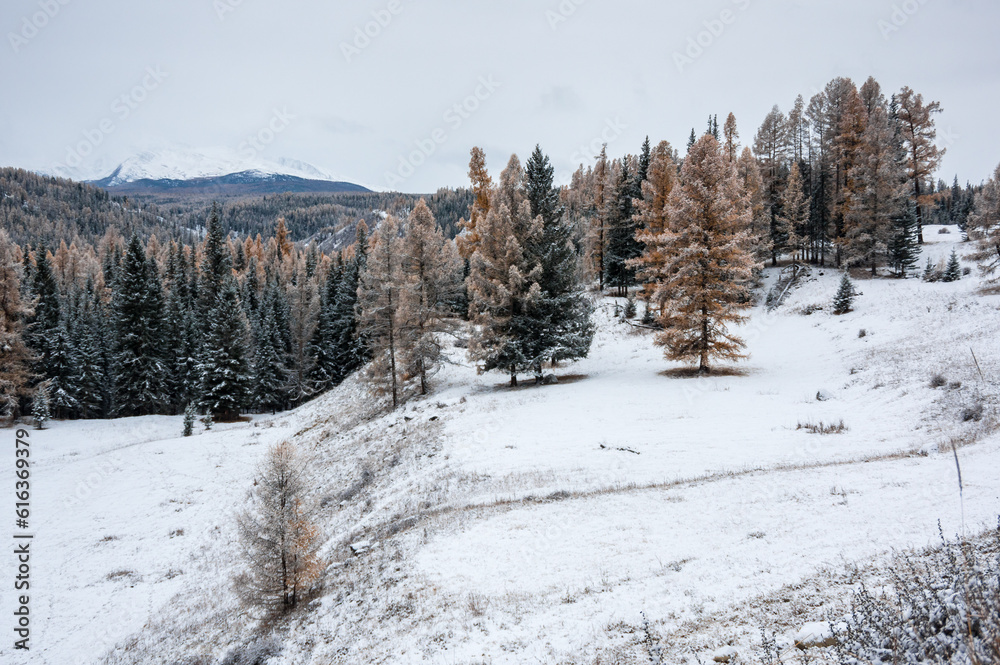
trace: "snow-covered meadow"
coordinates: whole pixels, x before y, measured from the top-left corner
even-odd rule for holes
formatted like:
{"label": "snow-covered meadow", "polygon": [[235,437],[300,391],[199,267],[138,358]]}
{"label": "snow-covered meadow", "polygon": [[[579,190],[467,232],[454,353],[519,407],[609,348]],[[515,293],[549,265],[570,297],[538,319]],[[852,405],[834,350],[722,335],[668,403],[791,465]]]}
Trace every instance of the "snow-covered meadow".
{"label": "snow-covered meadow", "polygon": [[[373,406],[355,379],[294,411],[182,437],[179,416],[57,423],[31,434],[34,488],[33,641],[29,659],[0,642],[2,662],[62,665],[74,663],[214,663],[265,631],[282,647],[270,665],[349,663],[527,663],[643,662],[643,616],[679,661],[695,650],[705,661],[726,645],[744,652],[765,628],[790,636],[844,601],[852,571],[881,563],[893,550],[935,544],[940,524],[946,534],[978,532],[1000,515],[1000,436],[993,432],[1000,368],[1000,297],[979,295],[975,273],[955,283],[858,279],[854,312],[838,317],[829,312],[841,273],[817,268],[772,314],[758,306],[744,332],[752,357],[731,372],[690,379],[653,347],[651,333],[612,320],[613,300],[599,301],[599,331],[588,359],[556,370],[559,384],[508,389],[502,374],[477,375],[456,347],[432,394],[390,414]],[[317,518],[329,539],[322,553],[331,561],[322,594],[284,622],[264,628],[236,605],[229,582],[239,567],[232,522],[268,444],[290,438],[310,455]],[[925,253],[936,260],[962,247],[958,230],[927,227]],[[844,421],[843,433],[812,434],[807,427]],[[960,499],[953,444],[962,467],[963,493]],[[373,546],[356,555],[349,546],[362,540]],[[4,595],[2,613],[10,617],[11,598]],[[982,419],[964,418],[981,404]],[[778,277],[769,269],[765,289]],[[946,385],[930,387],[936,373]]]}

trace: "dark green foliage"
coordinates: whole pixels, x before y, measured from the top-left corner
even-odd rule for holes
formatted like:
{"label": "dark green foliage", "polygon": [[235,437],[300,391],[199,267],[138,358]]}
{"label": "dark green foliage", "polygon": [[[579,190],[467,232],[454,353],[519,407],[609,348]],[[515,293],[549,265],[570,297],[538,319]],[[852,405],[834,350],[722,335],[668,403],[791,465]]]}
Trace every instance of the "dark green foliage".
{"label": "dark green foliage", "polygon": [[893,230],[888,246],[888,263],[896,276],[905,278],[908,271],[912,271],[916,267],[920,250],[917,240],[916,225],[916,216],[914,206],[909,202],[893,220]]}
{"label": "dark green foliage", "polygon": [[944,282],[951,282],[961,280],[962,270],[961,265],[955,250],[953,250],[941,279]]}
{"label": "dark green foliage", "polygon": [[221,286],[209,316],[209,329],[204,344],[204,354],[199,368],[201,381],[200,398],[202,406],[215,420],[224,421],[235,420],[242,409],[248,405],[249,399],[248,331],[244,313],[239,300],[237,286],[234,278],[230,276]]}
{"label": "dark green foliage", "polygon": [[588,354],[594,331],[591,321],[592,308],[582,291],[577,275],[577,254],[573,239],[573,227],[559,201],[559,192],[553,187],[554,169],[537,145],[525,167],[525,191],[533,216],[542,218],[542,234],[526,248],[531,262],[541,266],[541,275],[538,281],[542,291],[542,300],[523,319],[524,356],[538,377],[541,373],[541,362],[577,359]]}
{"label": "dark green foliage", "polygon": [[838,290],[834,298],[833,305],[834,314],[840,315],[852,311],[853,300],[855,296],[854,291],[854,286],[848,275],[845,273],[842,279]]}
{"label": "dark green foliage", "polygon": [[113,411],[117,415],[142,415],[163,412],[168,402],[167,372],[163,357],[164,349],[163,326],[163,296],[155,264],[146,258],[145,252],[137,236],[133,234],[130,240],[113,288],[115,343],[112,362],[115,390]]}
{"label": "dark green foliage", "polygon": [[633,217],[633,199],[636,195],[636,183],[629,171],[628,159],[624,159],[622,165],[621,172],[615,186],[611,212],[608,223],[608,240],[605,255],[605,264],[606,284],[617,288],[618,294],[624,296],[629,288],[635,281],[635,269],[629,265],[629,261],[638,257],[642,251],[642,244],[635,239],[636,223]]}

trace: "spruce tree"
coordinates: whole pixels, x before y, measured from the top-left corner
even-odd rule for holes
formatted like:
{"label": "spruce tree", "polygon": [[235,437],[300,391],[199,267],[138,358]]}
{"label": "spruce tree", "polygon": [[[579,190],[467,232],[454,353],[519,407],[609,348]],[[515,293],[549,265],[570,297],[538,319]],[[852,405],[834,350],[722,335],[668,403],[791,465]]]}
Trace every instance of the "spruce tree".
{"label": "spruce tree", "polygon": [[65,323],[61,323],[52,334],[49,351],[48,366],[48,395],[51,412],[58,420],[79,417],[81,410],[81,405],[78,398],[82,391],[80,384],[80,370],[76,347],[71,340]]}
{"label": "spruce tree", "polygon": [[36,372],[44,378],[52,375],[51,359],[55,337],[61,321],[61,310],[59,290],[46,249],[43,244],[34,251],[35,260],[31,275],[29,293],[34,301],[33,310],[25,332],[25,339],[37,356]]}
{"label": "spruce tree", "polygon": [[169,402],[166,376],[167,372],[163,357],[164,348],[162,332],[163,300],[155,263],[147,260],[142,244],[133,233],[119,268],[113,295],[115,344],[112,361],[115,387],[115,415],[142,415],[162,412]]}
{"label": "spruce tree", "polygon": [[560,202],[558,190],[554,186],[554,168],[537,145],[525,168],[525,193],[532,215],[541,225],[540,231],[526,245],[526,257],[529,264],[537,264],[542,270],[538,281],[542,297],[534,312],[537,319],[531,329],[531,339],[525,341],[526,355],[535,372],[536,378],[541,378],[542,362],[549,361],[571,360],[586,357],[589,352],[594,330],[591,320],[592,307],[579,282],[576,248],[573,243],[573,229]]}
{"label": "spruce tree", "polygon": [[916,216],[915,207],[911,202],[907,202],[899,208],[891,221],[892,226],[891,235],[888,246],[888,264],[897,277],[905,278],[908,271],[914,270],[918,264],[919,249],[916,232]]}
{"label": "spruce tree", "polygon": [[953,249],[943,275],[940,281],[947,282],[960,281],[962,273],[961,265],[957,255],[957,252]]}
{"label": "spruce tree", "polygon": [[357,227],[357,235],[353,250],[353,257],[346,261],[342,278],[338,287],[332,317],[331,339],[334,346],[335,365],[337,372],[335,380],[339,383],[368,360],[367,346],[364,338],[358,335],[358,314],[357,307],[360,276],[367,264],[368,247],[367,226],[361,221]]}
{"label": "spruce tree", "polygon": [[231,276],[224,282],[216,297],[215,305],[210,313],[210,327],[204,344],[205,352],[200,368],[201,391],[200,396],[202,407],[217,421],[226,422],[238,419],[240,412],[248,403],[250,374],[247,357],[248,333],[246,319],[239,300],[236,279]]}
{"label": "spruce tree", "polygon": [[288,378],[284,355],[281,351],[281,340],[277,331],[273,307],[264,307],[261,313],[261,320],[256,327],[257,336],[252,371],[252,402],[255,409],[264,412],[269,411],[273,413],[286,407],[288,403]]}
{"label": "spruce tree", "polygon": [[32,416],[35,422],[36,429],[41,430],[45,429],[45,425],[51,417],[49,390],[49,385],[47,381],[44,381],[36,387],[32,400]]}
{"label": "spruce tree", "polygon": [[833,301],[833,313],[837,315],[841,315],[852,311],[852,306],[854,298],[854,285],[846,272],[843,276],[836,294]]}
{"label": "spruce tree", "polygon": [[628,157],[622,161],[621,171],[615,186],[612,212],[609,219],[608,240],[605,258],[605,271],[607,284],[616,287],[619,296],[624,296],[635,280],[635,271],[630,262],[641,254],[642,246],[636,238],[636,221],[633,214],[634,183],[629,170]]}
{"label": "spruce tree", "polygon": [[184,410],[183,425],[182,435],[187,438],[193,434],[193,429],[196,418],[196,409],[194,403],[189,403]]}
{"label": "spruce tree", "polygon": [[306,378],[309,394],[317,394],[323,392],[336,385],[339,371],[337,364],[335,336],[335,312],[337,295],[342,275],[340,268],[332,267],[327,275],[320,304],[320,310],[316,328],[310,341],[308,350],[311,366]]}

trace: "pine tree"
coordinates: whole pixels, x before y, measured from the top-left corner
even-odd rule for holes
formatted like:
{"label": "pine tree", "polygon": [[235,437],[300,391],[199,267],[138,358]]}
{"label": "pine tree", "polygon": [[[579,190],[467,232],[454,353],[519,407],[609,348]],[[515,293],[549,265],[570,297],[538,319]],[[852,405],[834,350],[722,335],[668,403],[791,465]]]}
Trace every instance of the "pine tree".
{"label": "pine tree", "polygon": [[787,247],[793,254],[793,260],[799,260],[804,258],[804,244],[809,222],[810,202],[803,192],[803,184],[798,163],[793,161],[785,189],[781,197],[781,205],[782,213],[779,217],[779,224],[787,229],[788,235]]}
{"label": "pine tree", "polygon": [[469,347],[469,358],[482,363],[483,371],[498,369],[509,373],[511,386],[517,386],[517,373],[531,367],[534,359],[530,349],[525,348],[524,340],[529,339],[536,326],[536,310],[542,299],[542,289],[538,282],[542,274],[541,265],[530,263],[525,247],[541,234],[541,227],[532,222],[530,203],[521,194],[522,171],[517,156],[513,155],[503,172],[488,215],[483,219],[482,242],[470,261],[470,274],[467,280],[470,303],[470,317],[474,325]]}
{"label": "pine tree", "polygon": [[374,235],[371,251],[361,276],[358,291],[359,331],[366,341],[372,361],[367,368],[369,387],[375,395],[390,395],[393,410],[404,400],[405,377],[402,358],[412,347],[411,329],[408,321],[404,319],[405,312],[402,299],[403,281],[403,254],[399,219],[389,214],[382,222]]}
{"label": "pine tree", "polygon": [[76,347],[71,341],[69,333],[63,321],[52,335],[48,365],[48,393],[50,410],[57,419],[65,419],[78,417],[82,409],[78,397],[82,391],[79,383],[80,371]]}
{"label": "pine tree", "polygon": [[694,128],[692,128],[691,132],[688,139],[687,146],[687,150],[689,153],[691,149],[697,141],[697,136],[696,132]]}
{"label": "pine tree", "polygon": [[955,250],[953,249],[943,275],[941,281],[946,282],[960,281],[962,273],[961,265]]}
{"label": "pine tree", "polygon": [[970,240],[976,241],[976,250],[971,257],[979,263],[978,264],[987,286],[994,288],[1000,285],[1000,275],[996,274],[1000,268],[1000,166],[998,166],[993,175],[976,197],[974,209],[969,218],[967,227]]}
{"label": "pine tree", "polygon": [[636,224],[633,214],[633,204],[634,186],[627,158],[622,161],[621,169],[614,190],[614,196],[608,225],[607,246],[605,257],[605,272],[607,284],[617,288],[618,296],[624,296],[635,280],[635,271],[629,262],[639,257],[642,247],[636,237]]}
{"label": "pine tree", "polygon": [[369,356],[365,339],[358,335],[358,314],[357,307],[360,276],[367,264],[368,247],[367,226],[362,222],[357,225],[356,241],[353,250],[353,257],[346,261],[343,276],[338,288],[333,314],[333,329],[331,337],[335,346],[335,356],[338,373],[336,379],[338,383],[368,360]]}
{"label": "pine tree", "polygon": [[667,358],[674,360],[697,360],[702,373],[709,372],[711,358],[734,360],[744,358],[742,340],[727,330],[728,326],[744,322],[747,318],[739,312],[751,305],[747,287],[756,264],[748,250],[751,216],[750,206],[733,167],[722,156],[718,142],[706,135],[695,144],[682,167],[680,183],[671,196],[668,213],[669,225],[657,244],[666,261],[655,296],[662,309],[660,320],[664,330],[657,336],[657,343],[666,347]]}
{"label": "pine tree", "polygon": [[168,402],[162,331],[163,299],[155,264],[147,260],[144,249],[137,236],[133,233],[119,268],[113,295],[115,345],[112,360],[115,390],[115,413],[121,416],[161,413]]}
{"label": "pine tree", "polygon": [[[537,264],[541,270],[538,282],[543,297],[534,311],[535,320],[530,327],[531,337],[526,343],[528,361],[534,371],[537,380],[541,380],[543,362],[578,359],[587,356],[593,336],[593,327],[591,320],[592,307],[583,292],[578,276],[577,252],[572,240],[573,229],[560,202],[559,192],[554,186],[554,168],[537,145],[525,168],[525,193],[536,228],[530,240],[524,245],[528,264]],[[643,152],[648,149],[648,140]]]}
{"label": "pine tree", "polygon": [[49,385],[47,381],[44,381],[36,387],[32,400],[32,416],[35,422],[36,429],[41,430],[45,429],[45,425],[51,417],[49,390]]}
{"label": "pine tree", "polygon": [[841,315],[852,311],[852,307],[854,296],[854,286],[846,272],[843,276],[833,302],[833,313],[837,315]]}
{"label": "pine tree", "polygon": [[750,148],[745,147],[736,163],[736,171],[738,180],[751,208],[751,225],[748,239],[750,248],[755,260],[759,267],[755,270],[755,274],[762,271],[762,267],[772,256],[772,224],[770,214],[770,208],[766,202],[766,193],[759,166]]}
{"label": "pine tree", "polygon": [[231,275],[223,284],[216,297],[216,303],[210,313],[210,327],[205,342],[205,353],[199,370],[201,384],[200,397],[203,408],[212,415],[215,421],[228,422],[238,419],[240,411],[247,405],[249,394],[249,368],[247,358],[248,334],[246,319],[240,303],[235,279]]}
{"label": "pine tree", "polygon": [[288,402],[287,388],[288,382],[287,370],[281,348],[281,340],[276,328],[274,308],[270,303],[261,310],[261,319],[256,327],[257,336],[252,371],[253,378],[251,400],[254,407],[260,411],[269,411],[273,413],[286,407]]}
{"label": "pine tree", "polygon": [[29,293],[33,298],[33,312],[29,319],[25,334],[25,340],[35,353],[37,359],[36,372],[44,378],[51,375],[51,358],[55,336],[60,324],[61,316],[60,294],[48,254],[43,244],[34,251],[34,264],[31,274]]}
{"label": "pine tree", "polygon": [[905,279],[908,270],[913,270],[917,266],[919,251],[919,247],[917,243],[915,206],[910,202],[906,202],[897,212],[892,221],[892,234],[888,247],[888,263],[896,276]]}
{"label": "pine tree", "polygon": [[942,110],[939,102],[924,103],[922,95],[916,93],[908,87],[904,87],[898,95],[898,111],[897,116],[902,132],[903,141],[907,151],[907,175],[912,185],[913,198],[916,208],[918,244],[923,244],[923,206],[925,205],[923,185],[937,169],[946,151],[935,146],[936,132],[933,116]]}
{"label": "pine tree", "polygon": [[183,429],[182,433],[184,437],[190,437],[193,433],[193,429],[196,418],[196,409],[193,402],[188,404],[184,411],[183,424]]}
{"label": "pine tree", "polygon": [[771,255],[772,265],[777,265],[778,258],[785,250],[788,237],[787,230],[780,225],[779,218],[780,194],[782,187],[782,175],[787,155],[787,123],[784,115],[777,106],[774,106],[763,122],[755,138],[753,153],[758,157],[763,184],[765,204],[769,212]]}
{"label": "pine tree", "polygon": [[29,382],[31,378],[31,367],[36,359],[25,343],[23,333],[25,320],[30,316],[30,309],[21,301],[21,287],[22,269],[18,247],[12,242],[4,229],[0,229],[0,350],[3,360],[0,364],[0,425],[13,422],[19,415],[21,400],[27,396]]}
{"label": "pine tree", "polygon": [[329,270],[324,287],[317,324],[309,344],[310,370],[306,378],[310,394],[318,394],[336,385],[339,372],[337,364],[335,338],[335,311],[337,294],[342,274],[339,268],[334,267]]}
{"label": "pine tree", "polygon": [[420,199],[409,215],[405,236],[401,245],[402,257],[401,269],[402,289],[400,294],[402,310],[402,322],[410,328],[405,332],[410,345],[402,354],[401,359],[405,374],[419,378],[419,393],[425,396],[429,391],[429,378],[439,369],[441,348],[438,339],[439,334],[449,329],[450,304],[460,290],[463,266],[455,246],[446,239],[424,199]]}
{"label": "pine tree", "polygon": [[[225,236],[222,231],[217,204],[214,203],[206,226],[206,235],[202,250],[202,258],[199,271],[198,293],[199,301],[199,322],[203,333],[207,333],[211,325],[210,314],[215,307],[218,294],[227,278],[232,275],[232,262]],[[283,227],[283,220],[279,220],[279,232]]]}

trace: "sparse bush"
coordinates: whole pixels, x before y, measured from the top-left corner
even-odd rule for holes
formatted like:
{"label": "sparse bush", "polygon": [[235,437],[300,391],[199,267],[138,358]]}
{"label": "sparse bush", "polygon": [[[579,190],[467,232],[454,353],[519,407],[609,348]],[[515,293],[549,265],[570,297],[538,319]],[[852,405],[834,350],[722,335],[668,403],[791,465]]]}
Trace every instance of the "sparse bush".
{"label": "sparse bush", "polygon": [[238,646],[228,653],[219,665],[266,665],[269,660],[280,654],[282,646],[273,638],[268,637],[255,640],[245,645]]}
{"label": "sparse bush", "polygon": [[319,579],[323,568],[317,553],[319,545],[319,531],[310,521],[310,511],[306,505],[305,468],[293,444],[285,441],[270,449],[249,496],[249,506],[238,516],[239,542],[247,570],[235,579],[237,592],[245,605],[271,612],[287,611],[295,607]]}
{"label": "sparse bush", "polygon": [[963,383],[959,381],[955,381],[948,384],[948,388],[951,390],[956,390],[961,388]]}
{"label": "sparse bush", "polygon": [[892,570],[893,594],[872,594],[863,585],[852,601],[852,612],[843,628],[834,627],[840,662],[846,664],[875,664],[958,663],[975,665],[1000,662],[1000,527],[992,536],[978,545],[967,541],[945,542],[918,562],[908,556]]}
{"label": "sparse bush", "polygon": [[934,389],[939,388],[945,386],[948,382],[946,378],[941,374],[936,374],[932,376],[929,386]]}
{"label": "sparse bush", "polygon": [[796,430],[804,430],[814,434],[831,434],[842,433],[848,430],[842,419],[837,423],[825,424],[822,420],[818,423],[798,423]]}
{"label": "sparse bush", "polygon": [[858,333],[858,338],[863,338],[867,336],[867,332],[866,329],[860,329]]}
{"label": "sparse bush", "polygon": [[984,411],[984,407],[982,403],[977,403],[971,406],[965,407],[962,411],[962,421],[965,422],[974,421],[978,422],[982,419]]}

